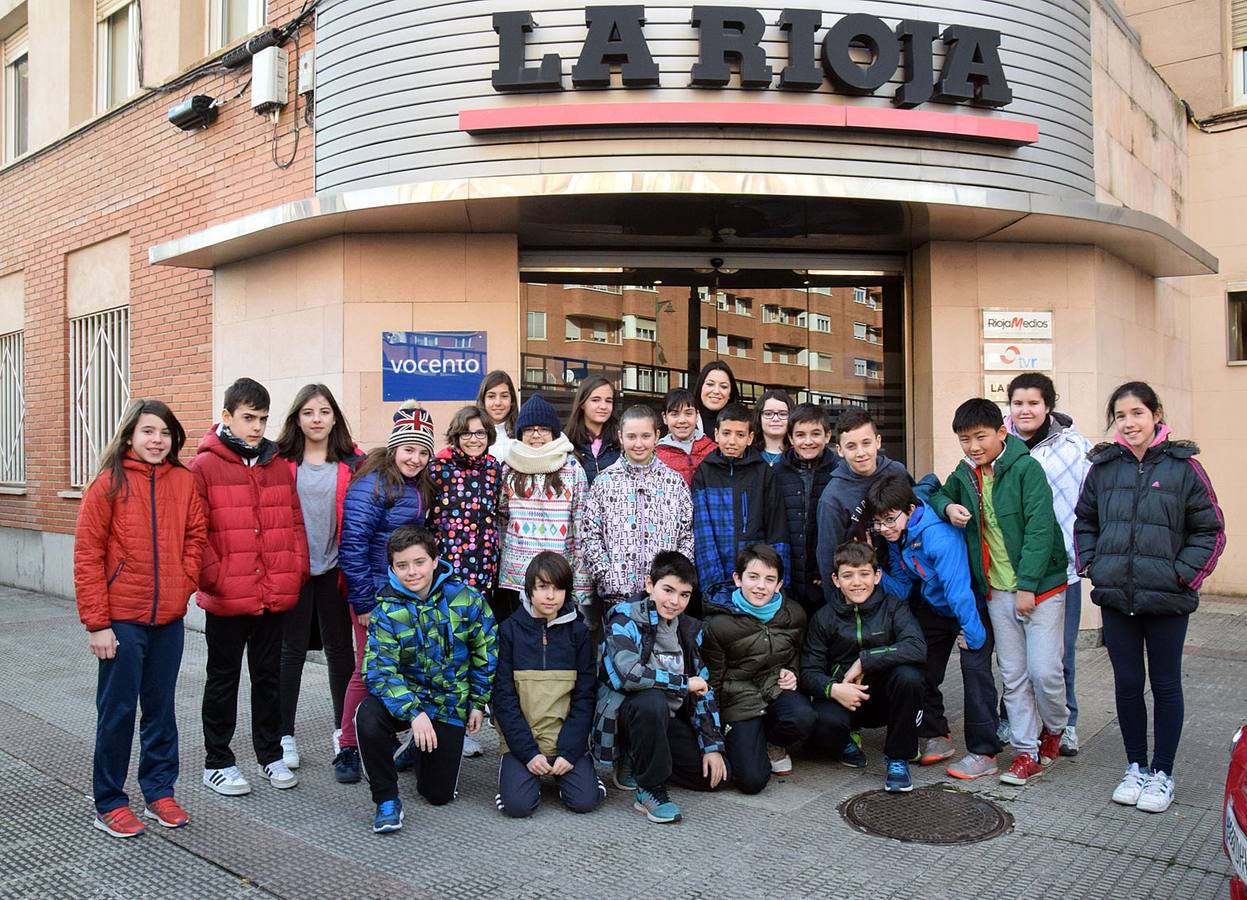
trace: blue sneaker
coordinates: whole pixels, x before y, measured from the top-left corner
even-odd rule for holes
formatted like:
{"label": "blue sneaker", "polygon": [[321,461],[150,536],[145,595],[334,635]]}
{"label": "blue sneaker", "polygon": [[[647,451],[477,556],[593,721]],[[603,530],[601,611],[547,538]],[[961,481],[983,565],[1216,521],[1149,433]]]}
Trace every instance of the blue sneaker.
{"label": "blue sneaker", "polygon": [[357,748],[352,746],[347,746],[342,748],[334,758],[333,763],[335,780],[340,783],[351,784],[359,782],[361,778],[361,769],[360,758]]}
{"label": "blue sneaker", "polygon": [[397,772],[402,772],[413,768],[418,750],[409,731],[395,750],[393,756]]}
{"label": "blue sneaker", "polygon": [[655,823],[664,824],[679,822],[682,817],[678,806],[669,799],[665,786],[649,790],[638,787],[635,794],[634,809],[646,814],[648,820]]}
{"label": "blue sneaker", "polygon": [[856,742],[850,740],[843,749],[840,755],[840,761],[842,765],[853,768],[861,769],[867,767],[867,758],[865,753],[861,749]]}
{"label": "blue sneaker", "polygon": [[886,792],[909,792],[913,790],[913,784],[907,761],[900,759],[890,759],[886,760],[886,772],[884,788]]}
{"label": "blue sneaker", "polygon": [[638,786],[634,774],[631,760],[629,755],[625,753],[619,756],[615,763],[612,780],[615,786],[621,790],[636,790]]}
{"label": "blue sneaker", "polygon": [[384,801],[378,805],[372,829],[374,833],[388,833],[402,830],[403,812],[402,800],[397,798],[393,800]]}

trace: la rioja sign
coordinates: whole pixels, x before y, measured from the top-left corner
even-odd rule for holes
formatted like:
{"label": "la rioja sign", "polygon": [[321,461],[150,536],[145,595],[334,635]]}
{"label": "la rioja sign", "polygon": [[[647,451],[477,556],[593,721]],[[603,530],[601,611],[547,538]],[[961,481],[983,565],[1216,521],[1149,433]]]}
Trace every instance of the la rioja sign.
{"label": "la rioja sign", "polygon": [[[906,110],[929,101],[972,103],[1003,108],[1013,97],[999,58],[1000,33],[993,30],[904,18],[892,27],[874,15],[855,13],[842,16],[829,27],[820,43],[815,36],[823,24],[821,10],[784,9],[774,24],[786,35],[788,58],[779,75],[778,88],[791,91],[816,91],[827,78],[839,93],[871,95],[903,69],[904,79],[891,101]],[[692,6],[691,26],[698,33],[698,57],[689,74],[691,87],[726,87],[736,65],[742,88],[770,88],[775,74],[761,45],[767,22],[753,7]],[[570,70],[573,88],[609,88],[613,67],[618,67],[624,88],[655,87],[660,73],[644,34],[645,10],[642,5],[590,6],[585,9],[587,32],[579,57]],[[526,36],[535,28],[531,11],[496,12],[491,20],[499,38],[499,66],[492,73],[493,88],[502,92],[564,90],[561,56],[547,52],[536,66],[528,66],[525,55]],[[933,48],[937,40],[945,45],[944,62],[937,76]],[[852,57],[853,46],[868,49],[871,59],[863,65]]]}

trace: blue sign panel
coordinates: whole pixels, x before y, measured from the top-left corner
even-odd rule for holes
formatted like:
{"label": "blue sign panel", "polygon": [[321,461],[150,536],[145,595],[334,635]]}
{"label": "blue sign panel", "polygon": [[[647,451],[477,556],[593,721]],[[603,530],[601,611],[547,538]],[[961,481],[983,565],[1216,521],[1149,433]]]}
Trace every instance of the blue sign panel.
{"label": "blue sign panel", "polygon": [[382,332],[383,401],[472,401],[476,399],[482,378],[487,370],[487,340],[485,331],[450,331],[446,332]]}

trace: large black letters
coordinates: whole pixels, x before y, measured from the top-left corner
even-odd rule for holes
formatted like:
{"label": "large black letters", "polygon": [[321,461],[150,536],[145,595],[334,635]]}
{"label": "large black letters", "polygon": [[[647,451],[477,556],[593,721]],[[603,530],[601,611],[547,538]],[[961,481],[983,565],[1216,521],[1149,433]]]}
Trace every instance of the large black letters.
{"label": "large black letters", "polygon": [[586,7],[586,23],[588,31],[579,59],[572,69],[572,80],[575,87],[610,87],[611,64],[619,64],[624,86],[653,86],[659,83],[659,72],[642,31],[645,20],[644,7],[640,5]]}
{"label": "large black letters", "polygon": [[788,64],[780,73],[779,87],[783,89],[814,91],[822,85],[823,76],[818,66],[815,53],[816,45],[815,34],[821,23],[821,12],[817,10],[784,9],[777,24],[788,36]]}
{"label": "large black letters", "polygon": [[770,87],[773,69],[766,63],[765,51],[759,46],[765,30],[765,21],[755,9],[743,7],[693,6],[692,26],[699,30],[699,60],[691,69],[691,84],[700,87],[719,87],[728,85],[732,69],[727,59],[734,58],[739,60],[741,86],[752,88]]}
{"label": "large black letters", "polygon": [[[826,76],[838,92],[871,95],[903,72],[903,81],[891,98],[896,107],[908,109],[933,101],[1003,107],[1014,99],[999,57],[1000,32],[961,25],[950,25],[941,32],[936,22],[904,19],[891,28],[877,16],[854,12],[841,17],[830,26],[820,45],[816,38],[824,14],[817,9],[783,9],[775,25],[785,35],[788,59],[779,76],[780,90],[818,92]],[[698,31],[699,53],[690,73],[691,86],[713,89],[730,85],[733,66],[738,64],[742,88],[769,88],[774,75],[762,45],[767,24],[756,8],[693,5],[691,25]],[[610,88],[612,69],[618,65],[623,87],[652,87],[659,84],[659,71],[644,35],[645,9],[643,5],[586,6],[587,33],[578,59],[570,71],[575,88]],[[490,77],[496,91],[550,91],[563,89],[560,54],[547,52],[537,66],[526,65],[525,42],[535,26],[530,11],[495,12],[492,27],[499,36],[499,64]],[[947,47],[942,69],[936,78],[933,44],[941,39]],[[853,58],[854,48],[866,48],[870,58],[862,63]]]}
{"label": "large black letters", "polygon": [[941,38],[949,47],[937,86],[937,99],[948,101],[963,101],[976,100],[985,105],[1000,107],[1012,102],[1012,93],[1006,81],[997,50],[1000,43],[1000,32],[991,30],[955,25],[945,29]]}
{"label": "large black letters", "polygon": [[525,67],[525,35],[533,30],[534,24],[530,11],[495,13],[492,18],[493,29],[499,36],[499,66],[491,73],[491,81],[495,90],[504,91],[562,89],[561,58],[553,53],[544,55],[539,68]]}

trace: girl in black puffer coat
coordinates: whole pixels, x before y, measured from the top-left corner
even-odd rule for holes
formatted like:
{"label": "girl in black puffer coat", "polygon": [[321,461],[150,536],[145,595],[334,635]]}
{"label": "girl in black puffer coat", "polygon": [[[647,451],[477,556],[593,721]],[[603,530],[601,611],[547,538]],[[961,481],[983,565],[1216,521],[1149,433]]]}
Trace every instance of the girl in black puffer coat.
{"label": "girl in black puffer coat", "polygon": [[[1131,382],[1116,388],[1107,405],[1108,421],[1116,425],[1117,440],[1096,446],[1076,510],[1075,541],[1079,573],[1093,581],[1091,599],[1102,609],[1104,641],[1114,670],[1116,706],[1129,766],[1112,800],[1150,812],[1165,812],[1174,798],[1173,766],[1184,717],[1181,677],[1181,659],[1189,616],[1198,606],[1200,586],[1216,565],[1225,544],[1224,520],[1209,478],[1195,457],[1199,450],[1192,442],[1172,440],[1158,396],[1145,382]],[[1148,765],[1144,662],[1145,648],[1154,703],[1155,749]]]}

